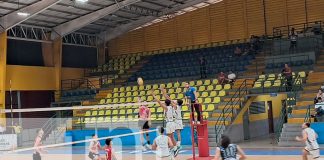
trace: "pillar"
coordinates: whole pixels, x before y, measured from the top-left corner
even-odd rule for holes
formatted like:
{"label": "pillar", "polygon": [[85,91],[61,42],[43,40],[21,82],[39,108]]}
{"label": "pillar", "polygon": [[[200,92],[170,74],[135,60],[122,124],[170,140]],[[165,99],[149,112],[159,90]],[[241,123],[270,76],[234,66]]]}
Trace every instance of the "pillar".
{"label": "pillar", "polygon": [[61,85],[62,69],[62,38],[58,38],[52,41],[54,42],[52,44],[53,48],[53,55],[54,61],[53,59],[55,71],[55,86],[56,90],[55,99],[59,98],[60,96]]}
{"label": "pillar", "polygon": [[[2,32],[4,33],[0,33],[0,110],[5,109],[5,102],[6,84],[6,69],[7,51],[7,32]],[[0,112],[0,123],[2,126],[6,126],[6,115],[4,112]]]}

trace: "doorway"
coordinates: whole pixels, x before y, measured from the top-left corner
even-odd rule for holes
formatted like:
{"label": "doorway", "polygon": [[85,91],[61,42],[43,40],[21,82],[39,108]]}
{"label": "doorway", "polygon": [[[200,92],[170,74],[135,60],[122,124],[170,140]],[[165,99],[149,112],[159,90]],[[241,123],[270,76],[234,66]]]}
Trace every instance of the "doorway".
{"label": "doorway", "polygon": [[268,119],[269,133],[274,133],[274,128],[273,117],[272,102],[273,101],[269,101],[267,102],[268,110]]}

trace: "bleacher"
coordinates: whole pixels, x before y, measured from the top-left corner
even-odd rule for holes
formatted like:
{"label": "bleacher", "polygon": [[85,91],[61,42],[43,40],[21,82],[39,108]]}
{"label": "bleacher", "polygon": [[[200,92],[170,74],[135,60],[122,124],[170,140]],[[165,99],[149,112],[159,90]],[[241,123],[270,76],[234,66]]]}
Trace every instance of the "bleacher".
{"label": "bleacher", "polygon": [[207,63],[206,65],[207,75],[215,75],[221,72],[227,72],[231,71],[235,73],[240,73],[245,71],[245,66],[249,64],[252,59],[254,59],[254,55],[244,55],[239,57],[234,55],[234,51],[235,47],[239,47],[243,49],[246,44],[242,42],[241,44],[237,44],[221,46],[206,48],[197,49],[185,51],[171,52],[170,53],[154,55],[148,63],[139,71],[135,73],[130,77],[128,81],[132,82],[136,81],[137,77],[141,77],[145,80],[150,80],[169,79],[183,77],[200,77],[200,65],[199,58],[204,56]]}
{"label": "bleacher", "polygon": [[[82,116],[76,119],[76,124],[91,124],[97,122],[97,123],[118,122],[129,122],[138,120],[138,106],[130,105],[125,105],[138,102],[138,97],[140,97],[143,101],[152,102],[153,98],[150,94],[152,88],[156,94],[157,94],[158,98],[164,100],[162,94],[159,90],[160,86],[164,86],[172,99],[184,99],[184,82],[181,83],[177,82],[162,84],[150,84],[143,86],[131,86],[116,88],[114,88],[112,93],[108,93],[106,99],[101,99],[99,104],[126,104],[123,106],[116,108],[101,110],[89,110],[85,112]],[[216,106],[221,102],[223,97],[227,95],[227,90],[231,89],[231,84],[222,85],[218,84],[218,79],[208,80],[189,81],[190,85],[197,87],[197,92],[199,95],[198,102],[203,102],[202,111],[203,109],[203,116],[206,118],[210,117],[212,113],[217,112],[216,110],[222,109],[222,106]],[[159,121],[163,120],[163,108],[153,105],[148,105],[152,113],[152,121]],[[189,110],[188,106],[184,105],[182,109],[183,113],[183,119],[187,121],[190,117]],[[219,117],[222,114],[218,114]]]}
{"label": "bleacher", "polygon": [[94,98],[96,94],[96,90],[94,89],[75,89],[77,90],[72,90],[62,91],[60,99],[61,102],[70,101],[80,101],[92,99]]}

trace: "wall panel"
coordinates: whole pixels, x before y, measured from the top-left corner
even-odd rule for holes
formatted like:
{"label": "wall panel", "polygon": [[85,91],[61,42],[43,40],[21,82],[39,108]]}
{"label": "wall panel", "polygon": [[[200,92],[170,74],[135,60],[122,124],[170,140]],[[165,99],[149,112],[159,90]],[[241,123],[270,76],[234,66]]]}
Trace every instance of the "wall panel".
{"label": "wall panel", "polygon": [[176,22],[173,18],[172,20],[170,20],[160,23],[159,27],[160,31],[160,47],[161,49],[174,48],[177,46],[177,42],[176,27]]}
{"label": "wall panel", "polygon": [[264,16],[263,1],[259,0],[245,0],[246,9],[246,13],[247,27],[248,36],[253,35],[261,35],[265,34],[265,29]]}
{"label": "wall panel", "polygon": [[225,3],[227,21],[228,32],[228,39],[231,40],[237,39],[241,39],[245,37],[245,30],[244,13],[244,9],[242,5],[243,4],[243,0],[226,0]]}
{"label": "wall panel", "polygon": [[192,41],[192,34],[191,17],[191,13],[187,13],[189,14],[186,14],[176,17],[176,23],[177,37],[178,43],[177,43],[179,47],[188,46],[193,44]]}
{"label": "wall panel", "polygon": [[275,27],[287,25],[287,17],[286,4],[286,0],[265,0],[266,15],[267,27],[267,34],[272,34],[273,32],[273,27]]}
{"label": "wall panel", "polygon": [[138,29],[140,30],[137,30],[130,32],[131,46],[131,53],[135,53],[144,51],[145,47],[144,30],[142,29]]}
{"label": "wall panel", "polygon": [[203,8],[193,11],[191,15],[192,32],[192,36],[193,44],[205,44],[210,42],[210,29],[209,14],[209,10],[206,6],[205,8]]}
{"label": "wall panel", "polygon": [[211,42],[217,42],[222,41],[227,39],[227,33],[226,14],[225,5],[224,0],[216,5],[212,5],[209,10],[210,24],[211,36],[210,34],[211,40]]}
{"label": "wall panel", "polygon": [[160,46],[159,33],[159,25],[157,24],[152,24],[154,25],[149,26],[145,28],[144,27],[145,43],[145,50],[148,51],[158,50]]}
{"label": "wall panel", "polygon": [[287,6],[288,20],[288,24],[293,24],[304,23],[306,22],[305,5],[305,0],[287,0]]}
{"label": "wall panel", "polygon": [[307,0],[307,6],[308,20],[309,22],[321,20],[322,21],[324,21],[324,1],[322,0]]}
{"label": "wall panel", "polygon": [[118,37],[118,42],[119,40],[118,44],[119,52],[124,53],[130,53],[131,51],[131,38],[128,37],[130,37],[130,33],[126,33],[128,34],[120,35],[122,36]]}

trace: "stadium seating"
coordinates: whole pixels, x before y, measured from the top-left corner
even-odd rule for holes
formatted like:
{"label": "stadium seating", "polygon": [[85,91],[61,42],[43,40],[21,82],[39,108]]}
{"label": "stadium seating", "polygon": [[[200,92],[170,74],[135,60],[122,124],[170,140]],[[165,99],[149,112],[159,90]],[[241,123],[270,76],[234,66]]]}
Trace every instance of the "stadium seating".
{"label": "stadium seating", "polygon": [[200,70],[199,57],[205,57],[207,63],[206,67],[207,71],[207,74],[211,74],[214,75],[220,72],[226,72],[231,71],[237,73],[245,71],[245,66],[249,64],[250,60],[254,59],[254,55],[244,55],[239,57],[234,55],[234,51],[235,47],[239,47],[243,48],[247,44],[241,43],[243,44],[238,44],[206,48],[184,51],[172,52],[170,53],[154,55],[148,63],[139,71],[135,73],[130,77],[128,81],[131,82],[135,82],[137,77],[141,77],[147,80],[167,79],[181,77],[191,77],[200,76]]}
{"label": "stadium seating", "polygon": [[[250,89],[251,94],[252,93],[256,93],[275,92],[285,91],[285,79],[282,75],[281,73],[279,74],[270,74],[264,75],[266,74],[260,75],[259,75],[254,84],[252,89]],[[298,85],[305,82],[307,75],[305,71],[301,71],[296,74],[295,72],[292,73],[293,77],[293,84]]]}
{"label": "stadium seating", "polygon": [[[99,104],[125,104],[125,106],[121,106],[117,108],[110,109],[104,110],[90,110],[86,111],[83,117],[77,119],[76,124],[85,123],[93,123],[92,118],[96,116],[97,123],[104,122],[115,122],[136,121],[138,118],[138,106],[132,105],[130,104],[138,102],[138,97],[140,97],[143,101],[152,102],[153,98],[151,95],[151,89],[153,89],[159,99],[164,100],[164,99],[159,89],[163,85],[167,91],[169,95],[172,99],[184,99],[184,83],[174,82],[175,83],[157,84],[150,84],[143,86],[129,86],[117,88],[114,88],[112,93],[108,93],[106,98],[100,100]],[[212,80],[208,79],[207,80],[189,81],[192,85],[196,86],[197,92],[199,95],[198,101],[202,103],[203,116],[207,118],[217,109],[217,104],[220,104],[222,97],[226,96],[229,89],[231,89],[231,84],[219,85],[217,79]],[[152,121],[159,121],[163,120],[163,108],[153,105],[148,105],[152,113]],[[190,117],[189,110],[188,106],[184,105],[182,109],[183,113],[183,119],[187,121]],[[105,119],[97,118],[101,116],[105,116]]]}
{"label": "stadium seating", "polygon": [[62,91],[60,100],[61,102],[68,101],[80,101],[85,100],[92,99],[94,98],[96,94],[96,90],[94,89],[76,89],[78,90],[74,90]]}

